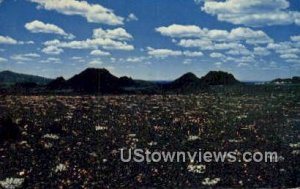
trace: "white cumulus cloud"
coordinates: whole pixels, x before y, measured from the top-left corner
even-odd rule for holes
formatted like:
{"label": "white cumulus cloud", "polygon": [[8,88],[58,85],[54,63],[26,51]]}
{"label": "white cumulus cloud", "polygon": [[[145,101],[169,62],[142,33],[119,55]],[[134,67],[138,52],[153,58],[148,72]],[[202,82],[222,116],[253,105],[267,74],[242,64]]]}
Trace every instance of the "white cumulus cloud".
{"label": "white cumulus cloud", "polygon": [[210,54],[210,57],[213,58],[221,58],[226,56],[221,53],[214,52]]}
{"label": "white cumulus cloud", "polygon": [[103,63],[101,60],[97,59],[91,61],[90,60],[89,65],[93,66],[98,65],[102,65]]}
{"label": "white cumulus cloud", "polygon": [[175,24],[168,26],[164,26],[156,28],[155,30],[165,36],[174,37],[180,37],[178,38],[187,37],[200,37],[204,35],[205,31],[203,31],[200,27],[193,25],[182,25]]}
{"label": "white cumulus cloud", "polygon": [[148,55],[158,58],[164,58],[172,56],[178,56],[195,57],[199,57],[203,56],[203,53],[200,51],[183,51],[167,49],[156,49],[149,47],[148,46],[147,51]]}
{"label": "white cumulus cloud", "polygon": [[125,29],[121,28],[111,29],[104,30],[100,28],[93,30],[93,37],[96,38],[104,38],[120,40],[129,40],[133,38],[132,35],[128,33]]}
{"label": "white cumulus cloud", "polygon": [[60,48],[59,48],[56,46],[48,46],[42,49],[42,51],[43,53],[48,54],[57,55],[62,53],[63,51],[64,53],[64,50]]}
{"label": "white cumulus cloud", "polygon": [[300,35],[296,35],[298,36],[291,36],[291,40],[295,42],[299,42],[300,44]]}
{"label": "white cumulus cloud", "polygon": [[15,54],[10,56],[10,59],[21,62],[32,61],[36,58],[39,58],[40,56],[39,54],[33,53],[28,53],[26,54]]}
{"label": "white cumulus cloud", "polygon": [[123,18],[119,16],[115,15],[114,11],[103,6],[99,4],[90,4],[86,1],[68,0],[30,0],[31,2],[36,3],[38,4],[38,8],[48,10],[53,10],[65,15],[78,15],[84,17],[88,22],[112,25],[122,25],[123,23],[124,18]]}
{"label": "white cumulus cloud", "polygon": [[7,62],[8,60],[6,58],[0,57],[0,63]]}
{"label": "white cumulus cloud", "polygon": [[67,33],[61,28],[53,24],[45,23],[41,21],[37,20],[35,20],[31,22],[25,24],[25,28],[31,32],[34,33],[47,33],[60,35],[64,36],[69,39],[72,39],[76,37],[72,34],[69,34]]}
{"label": "white cumulus cloud", "polygon": [[255,47],[254,50],[254,54],[260,56],[267,56],[271,54],[271,53],[267,48],[261,47]]}
{"label": "white cumulus cloud", "polygon": [[59,58],[50,57],[44,60],[39,61],[42,63],[49,63],[60,64],[61,63],[61,59]]}
{"label": "white cumulus cloud", "polygon": [[148,50],[148,54],[155,57],[164,58],[170,56],[178,56],[182,55],[182,52],[181,51],[177,51],[168,49],[154,49],[149,47]]}
{"label": "white cumulus cloud", "polygon": [[55,47],[59,49],[67,48],[74,49],[93,49],[95,50],[100,48],[110,50],[120,50],[129,51],[134,49],[133,45],[128,44],[127,42],[128,40],[133,38],[125,29],[121,28],[120,28],[109,30],[98,29],[100,28],[93,30],[93,37],[85,40],[75,41],[77,40],[71,41],[63,41],[57,40],[47,41],[43,44],[46,46],[51,46]]}
{"label": "white cumulus cloud", "polygon": [[300,25],[300,16],[299,12],[293,11],[288,10],[289,6],[289,2],[286,0],[224,0],[226,1],[209,0],[209,1],[205,0],[201,9],[205,12],[210,15],[217,16],[218,20],[223,21],[229,22],[235,24],[240,24],[248,26],[255,26],[278,25],[282,25],[295,24]]}
{"label": "white cumulus cloud", "polygon": [[[221,30],[215,29],[210,30],[206,28],[202,28],[198,26],[194,25],[181,25],[173,24],[173,25],[161,27],[156,28],[156,31],[160,33],[161,35],[170,37],[175,38],[197,38],[195,39],[190,39],[195,41],[189,41],[192,43],[203,44],[203,43],[207,44],[210,40],[219,42],[224,41],[243,41],[249,44],[258,44],[269,43],[273,41],[264,31],[260,30],[254,30],[249,28],[241,27],[235,28],[229,31],[225,30]],[[201,39],[201,41],[197,40]],[[192,44],[189,46],[193,46]]]}
{"label": "white cumulus cloud", "polygon": [[93,50],[93,52],[92,50],[90,54],[94,56],[107,56],[112,55],[108,52],[107,52],[99,50]]}
{"label": "white cumulus cloud", "polygon": [[128,62],[134,63],[141,62],[142,62],[148,59],[148,57],[141,56],[139,57],[129,57],[125,60]]}
{"label": "white cumulus cloud", "polygon": [[8,36],[1,36],[0,34],[0,44],[12,44],[10,45],[18,44],[17,40],[14,39]]}
{"label": "white cumulus cloud", "polygon": [[135,14],[131,13],[130,13],[127,18],[126,21],[129,21],[127,22],[132,21],[137,21],[138,19]]}
{"label": "white cumulus cloud", "polygon": [[203,53],[200,51],[183,51],[183,55],[187,56],[188,57],[199,57],[203,56]]}
{"label": "white cumulus cloud", "polygon": [[284,54],[280,55],[281,58],[286,59],[295,59],[299,58],[298,55],[294,54],[290,54],[292,53],[288,54]]}

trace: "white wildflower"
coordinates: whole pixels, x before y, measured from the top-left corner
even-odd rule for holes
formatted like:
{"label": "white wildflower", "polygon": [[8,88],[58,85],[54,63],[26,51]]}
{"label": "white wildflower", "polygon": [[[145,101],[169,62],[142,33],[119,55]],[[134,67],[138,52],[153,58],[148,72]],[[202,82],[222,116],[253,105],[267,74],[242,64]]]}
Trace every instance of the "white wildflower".
{"label": "white wildflower", "polygon": [[132,138],[136,137],[136,134],[132,133],[134,134],[128,134],[128,137]]}
{"label": "white wildflower", "polygon": [[153,141],[152,141],[148,143],[149,146],[153,146],[157,145],[157,142]]}
{"label": "white wildflower", "polygon": [[97,131],[103,131],[109,129],[105,126],[96,126],[95,129]]}
{"label": "white wildflower", "polygon": [[203,185],[209,186],[213,186],[220,182],[221,179],[219,178],[210,179],[212,178],[205,178],[202,182]]}
{"label": "white wildflower", "polygon": [[194,135],[189,135],[188,137],[188,141],[194,141],[199,139],[201,137]]}
{"label": "white wildflower", "polygon": [[292,153],[294,155],[300,155],[300,150],[293,150]]}
{"label": "white wildflower", "polygon": [[51,143],[45,143],[43,144],[45,149],[49,149],[53,147],[53,144]]}
{"label": "white wildflower", "polygon": [[288,145],[292,148],[299,148],[300,146],[300,142],[298,143],[291,143]]}
{"label": "white wildflower", "polygon": [[244,140],[233,139],[229,139],[228,142],[231,143],[240,143]]}
{"label": "white wildflower", "polygon": [[93,157],[98,157],[98,155],[94,152],[89,153],[89,155]]}
{"label": "white wildflower", "polygon": [[54,134],[46,134],[41,138],[46,138],[56,140],[60,139],[59,138],[59,136]]}
{"label": "white wildflower", "polygon": [[61,163],[55,167],[54,171],[57,173],[58,172],[62,172],[67,170],[67,166]]}
{"label": "white wildflower", "polygon": [[201,174],[205,173],[206,166],[204,165],[197,165],[189,164],[187,168],[189,172],[197,173]]}
{"label": "white wildflower", "polygon": [[25,179],[23,178],[7,178],[4,180],[0,181],[0,186],[5,189],[14,189],[21,188],[23,184]]}

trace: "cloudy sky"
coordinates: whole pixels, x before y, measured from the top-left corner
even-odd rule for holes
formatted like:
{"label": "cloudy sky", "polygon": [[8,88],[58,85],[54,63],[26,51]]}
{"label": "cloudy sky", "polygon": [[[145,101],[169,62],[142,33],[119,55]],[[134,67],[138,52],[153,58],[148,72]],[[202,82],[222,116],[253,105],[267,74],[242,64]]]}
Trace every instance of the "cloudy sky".
{"label": "cloudy sky", "polygon": [[72,0],[0,0],[0,70],[9,70],[54,78],[58,76],[63,76],[67,78],[89,67],[101,67],[109,69],[112,73],[118,76],[126,75],[141,79],[160,80],[167,80],[176,78],[186,72],[193,72],[199,76],[206,74],[209,70],[223,70],[233,73],[239,80],[268,80],[280,77],[288,77],[300,75],[300,0],[152,0],[90,0],[86,1]]}

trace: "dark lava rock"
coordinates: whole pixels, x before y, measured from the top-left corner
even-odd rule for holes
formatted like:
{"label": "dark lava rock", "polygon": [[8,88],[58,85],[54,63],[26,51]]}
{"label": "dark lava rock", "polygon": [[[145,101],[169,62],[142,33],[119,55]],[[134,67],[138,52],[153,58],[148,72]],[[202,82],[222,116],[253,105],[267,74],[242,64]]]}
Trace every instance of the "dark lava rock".
{"label": "dark lava rock", "polygon": [[59,77],[49,83],[47,86],[47,89],[54,90],[58,90],[67,88],[66,80],[62,77]]}
{"label": "dark lava rock", "polygon": [[0,143],[4,142],[5,141],[13,141],[17,139],[20,135],[20,130],[19,126],[15,123],[13,121],[10,117],[2,117],[4,118],[0,118]]}
{"label": "dark lava rock", "polygon": [[226,72],[220,71],[211,71],[203,77],[201,78],[201,82],[208,85],[230,85],[239,84],[240,82],[231,74]]}
{"label": "dark lava rock", "polygon": [[55,123],[51,124],[49,129],[50,133],[57,134],[65,134],[65,130],[64,132],[63,127],[59,122],[53,122]]}

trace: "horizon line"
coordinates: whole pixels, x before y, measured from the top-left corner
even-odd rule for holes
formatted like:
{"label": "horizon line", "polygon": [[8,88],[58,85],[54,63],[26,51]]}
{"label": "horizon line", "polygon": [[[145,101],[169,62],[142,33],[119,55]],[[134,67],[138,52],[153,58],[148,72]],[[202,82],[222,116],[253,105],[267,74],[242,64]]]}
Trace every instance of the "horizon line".
{"label": "horizon line", "polygon": [[[167,82],[175,80],[188,73],[192,73],[196,75],[199,79],[200,78],[204,76],[211,71],[220,71],[225,72],[231,74],[238,80],[242,82],[269,82],[276,79],[289,79],[295,77],[300,77],[298,76],[285,77],[283,78],[279,77],[268,80],[254,80],[256,79],[241,80],[237,78],[236,77],[233,73],[227,71],[221,70],[208,70],[207,73],[201,76],[199,76],[193,72],[189,71],[190,72],[185,72],[173,79],[159,79],[155,80],[147,79],[134,78],[131,76],[124,75],[116,77],[129,77],[135,80],[140,80],[154,82]],[[80,73],[87,69],[103,69],[107,70],[110,74],[115,75],[108,69],[104,67],[103,68],[89,67],[88,67],[70,77],[69,78],[61,75],[54,78],[31,73],[25,73],[17,71],[15,71],[7,69],[0,69],[0,72],[4,72],[7,71],[19,74],[29,75],[34,76],[42,77],[46,79],[49,79],[54,80],[60,77],[62,77],[67,80],[71,78],[75,75]]]}

